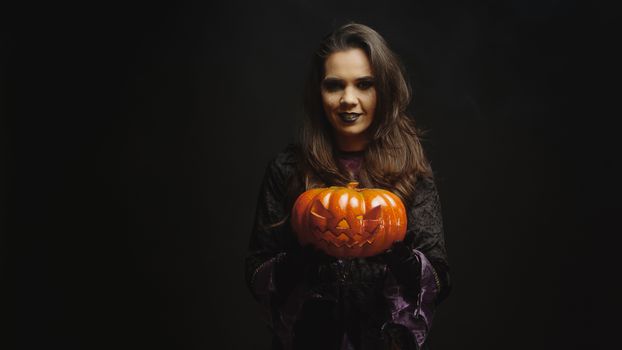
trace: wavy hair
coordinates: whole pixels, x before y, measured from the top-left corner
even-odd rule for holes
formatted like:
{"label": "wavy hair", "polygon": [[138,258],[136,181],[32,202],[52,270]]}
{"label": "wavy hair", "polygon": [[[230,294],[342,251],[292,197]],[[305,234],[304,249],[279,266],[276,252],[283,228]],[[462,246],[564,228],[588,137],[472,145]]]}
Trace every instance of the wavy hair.
{"label": "wavy hair", "polygon": [[406,78],[403,65],[381,36],[374,30],[367,26],[356,23],[348,23],[335,30],[324,38],[312,58],[304,89],[304,119],[300,137],[302,158],[301,185],[306,189],[328,185],[343,185],[352,180],[349,174],[335,159],[336,150],[329,122],[322,107],[321,82],[324,76],[325,60],[333,53],[359,47],[365,52],[369,60],[374,78],[377,95],[377,101],[374,120],[370,126],[372,138],[364,151],[363,165],[360,174],[362,186],[384,188],[392,191],[406,201],[411,199],[418,176],[431,177],[433,172],[424,153],[420,140],[420,132],[415,126],[414,121],[407,113],[407,108],[411,100],[411,88]]}

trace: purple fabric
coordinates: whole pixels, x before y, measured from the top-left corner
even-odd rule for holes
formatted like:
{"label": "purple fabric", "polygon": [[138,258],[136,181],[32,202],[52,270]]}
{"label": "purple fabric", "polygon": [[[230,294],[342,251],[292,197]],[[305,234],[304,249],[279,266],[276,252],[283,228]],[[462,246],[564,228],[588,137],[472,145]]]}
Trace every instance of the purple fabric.
{"label": "purple fabric", "polygon": [[261,306],[262,316],[271,327],[273,323],[272,316],[270,310],[271,309],[270,305],[271,299],[270,295],[275,289],[273,278],[274,265],[279,257],[278,255],[268,260],[258,267],[253,276],[253,280],[252,284],[254,293],[257,298],[260,305]]}
{"label": "purple fabric", "polygon": [[352,152],[352,154],[342,153],[336,158],[351,175],[356,179],[358,179],[361,172],[361,166],[363,163],[363,156],[362,152]]}
{"label": "purple fabric", "polygon": [[305,291],[303,285],[296,286],[287,300],[285,304],[277,308],[273,307],[271,296],[275,291],[274,274],[274,266],[278,261],[282,260],[286,253],[283,252],[268,260],[257,269],[253,277],[253,288],[256,296],[258,296],[264,318],[267,322],[269,327],[274,331],[280,340],[285,350],[292,350],[293,332],[293,327],[303,306],[304,302],[310,298],[322,296],[317,295],[313,295]]}
{"label": "purple fabric", "polygon": [[421,267],[420,292],[417,300],[410,300],[404,296],[393,275],[389,274],[385,287],[384,294],[390,304],[390,309],[392,318],[391,322],[405,326],[412,332],[419,346],[425,342],[432,322],[436,297],[438,293],[438,285],[433,267],[424,254],[417,250],[413,250],[421,263]]}
{"label": "purple fabric", "polygon": [[[412,300],[405,296],[395,278],[391,273],[387,273],[383,294],[388,302],[391,319],[386,321],[402,325],[409,329],[413,334],[420,347],[425,342],[432,322],[436,298],[439,288],[435,272],[429,260],[419,250],[412,250],[421,263],[421,288],[416,300]],[[274,264],[281,259],[287,253],[281,253],[263,264],[256,270],[253,280],[253,286],[255,293],[258,297],[265,317],[269,325],[279,338],[285,350],[292,350],[293,332],[293,327],[305,302],[312,298],[323,298],[323,295],[310,293],[303,284],[298,285],[294,290],[284,305],[278,308],[272,308],[270,295],[275,291],[275,287],[273,278]],[[345,333],[340,350],[354,350],[353,345]]]}
{"label": "purple fabric", "polygon": [[336,159],[346,168],[348,172],[354,176],[355,178],[359,178],[360,171],[363,159],[363,156],[359,156],[347,157],[342,156]]}

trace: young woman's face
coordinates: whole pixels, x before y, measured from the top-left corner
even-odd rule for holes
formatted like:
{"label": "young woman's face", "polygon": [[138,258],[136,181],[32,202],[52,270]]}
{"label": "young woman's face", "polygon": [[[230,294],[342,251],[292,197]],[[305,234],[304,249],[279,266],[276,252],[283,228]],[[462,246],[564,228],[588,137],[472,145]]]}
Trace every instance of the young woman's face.
{"label": "young woman's face", "polygon": [[[366,132],[373,121],[377,100],[376,89],[370,63],[364,51],[358,48],[332,53],[325,61],[325,75],[321,83],[321,94],[325,113],[334,131],[340,145],[346,144],[345,148],[349,148],[348,143],[364,144],[368,137]],[[357,149],[357,144],[352,146]]]}

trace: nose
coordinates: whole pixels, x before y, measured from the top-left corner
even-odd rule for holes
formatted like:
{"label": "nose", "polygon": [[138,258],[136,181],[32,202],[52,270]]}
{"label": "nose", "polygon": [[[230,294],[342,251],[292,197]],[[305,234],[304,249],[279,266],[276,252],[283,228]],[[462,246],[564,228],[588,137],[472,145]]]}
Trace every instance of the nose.
{"label": "nose", "polygon": [[354,92],[352,91],[353,89],[349,87],[345,88],[340,100],[340,104],[343,106],[352,106],[357,104],[357,98]]}

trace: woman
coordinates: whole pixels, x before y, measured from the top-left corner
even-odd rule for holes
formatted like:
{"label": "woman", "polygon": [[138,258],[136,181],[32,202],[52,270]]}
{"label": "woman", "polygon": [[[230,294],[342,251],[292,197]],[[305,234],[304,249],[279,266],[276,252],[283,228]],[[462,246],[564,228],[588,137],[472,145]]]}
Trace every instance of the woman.
{"label": "woman", "polygon": [[[274,336],[273,349],[426,349],[425,341],[430,327],[434,307],[447,296],[450,287],[439,200],[429,164],[425,157],[415,128],[406,111],[410,98],[410,89],[399,61],[379,34],[367,26],[351,23],[339,28],[325,38],[314,55],[305,90],[305,120],[300,145],[290,145],[269,163],[262,185],[246,263],[246,279],[253,296],[263,305]],[[352,181],[360,182],[360,187],[384,188],[400,196],[407,209],[408,230],[403,241],[394,243],[387,252],[367,258],[335,259],[307,246],[301,248],[292,231],[289,214],[298,195],[311,188],[344,185]]]}

